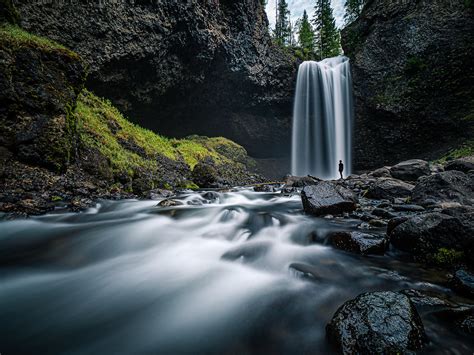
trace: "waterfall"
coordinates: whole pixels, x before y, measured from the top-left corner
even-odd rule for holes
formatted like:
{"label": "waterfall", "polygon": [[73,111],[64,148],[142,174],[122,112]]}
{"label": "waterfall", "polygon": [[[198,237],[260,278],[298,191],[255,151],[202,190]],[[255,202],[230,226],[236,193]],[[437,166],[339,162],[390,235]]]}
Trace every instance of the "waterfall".
{"label": "waterfall", "polygon": [[303,62],[299,67],[296,90],[293,117],[292,155],[292,174],[300,176],[310,174],[323,179],[334,179],[339,177],[338,168],[339,159],[344,162],[344,176],[351,174],[352,164],[352,135],[353,117],[352,84],[349,59],[343,56],[329,58],[319,62],[311,61]]}

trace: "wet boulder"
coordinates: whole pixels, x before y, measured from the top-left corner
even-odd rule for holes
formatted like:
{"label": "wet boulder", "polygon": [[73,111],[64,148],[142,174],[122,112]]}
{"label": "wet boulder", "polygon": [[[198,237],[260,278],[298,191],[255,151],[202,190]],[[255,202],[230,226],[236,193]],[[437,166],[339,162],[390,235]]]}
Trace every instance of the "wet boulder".
{"label": "wet boulder", "polygon": [[473,156],[465,157],[451,161],[446,164],[444,168],[447,171],[455,170],[467,173],[472,170],[474,170],[474,154]]}
{"label": "wet boulder", "polygon": [[316,216],[320,216],[330,214],[341,214],[345,212],[353,212],[356,208],[357,199],[351,191],[343,187],[327,181],[322,181],[314,185],[303,187],[301,194],[303,205],[305,212]]}
{"label": "wet boulder", "polygon": [[414,159],[399,163],[390,169],[391,176],[397,179],[405,181],[416,181],[419,177],[429,175],[431,171],[428,162],[418,159]]}
{"label": "wet boulder", "polygon": [[408,197],[410,196],[414,186],[400,180],[389,178],[380,178],[369,188],[365,196],[372,199],[390,199]]}
{"label": "wet boulder", "polygon": [[454,171],[447,171],[425,177],[420,178],[413,189],[412,196],[412,201],[417,204],[426,205],[429,201],[430,205],[434,201],[438,203],[445,202],[458,202],[462,204],[473,205],[474,203],[474,175],[468,175],[462,172],[453,170]]}
{"label": "wet boulder", "polygon": [[406,216],[398,216],[400,217],[396,217],[389,220],[387,227],[387,235],[390,235],[393,230],[399,225],[403,223],[408,220],[408,217]]}
{"label": "wet boulder", "polygon": [[412,302],[406,295],[396,292],[375,292],[361,294],[356,298],[347,302],[339,308],[326,328],[327,338],[341,354],[388,354],[407,353],[417,351],[423,348],[426,337],[422,322]]}
{"label": "wet boulder", "polygon": [[453,277],[450,281],[451,288],[457,292],[462,295],[470,298],[474,298],[474,274],[471,273],[463,269],[458,269],[455,273]]}
{"label": "wet boulder", "polygon": [[370,173],[371,176],[376,177],[391,177],[390,168],[388,167],[384,167],[377,169]]}
{"label": "wet boulder", "polygon": [[285,178],[285,187],[292,187],[299,188],[307,186],[314,185],[321,181],[321,180],[318,179],[314,177],[309,176],[305,176],[301,177],[297,176],[287,175]]}
{"label": "wet boulder", "polygon": [[436,253],[441,248],[460,251],[467,253],[474,251],[474,220],[472,214],[461,214],[452,216],[442,213],[435,212],[426,214],[413,216],[406,221],[393,228],[389,234],[391,243],[397,248],[404,251],[410,252],[416,255],[424,255],[428,253]]}
{"label": "wet boulder", "polygon": [[336,248],[347,251],[365,255],[370,254],[384,254],[388,246],[388,239],[383,236],[376,235],[358,232],[336,232],[329,236],[331,244],[335,246]]}

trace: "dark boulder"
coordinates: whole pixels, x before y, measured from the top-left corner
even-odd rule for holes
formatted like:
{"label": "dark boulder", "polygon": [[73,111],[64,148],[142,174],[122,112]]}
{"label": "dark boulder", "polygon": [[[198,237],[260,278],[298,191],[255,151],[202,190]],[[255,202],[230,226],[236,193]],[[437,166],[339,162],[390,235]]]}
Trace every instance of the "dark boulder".
{"label": "dark boulder", "polygon": [[474,156],[468,156],[470,157],[465,157],[451,161],[446,164],[444,168],[447,171],[454,170],[461,171],[465,173],[467,173],[472,170],[474,170]]}
{"label": "dark boulder", "polygon": [[422,322],[413,304],[407,296],[401,293],[393,292],[376,292],[361,294],[356,298],[345,303],[336,313],[326,328],[328,339],[341,354],[393,354],[413,352],[422,349],[426,338]]}
{"label": "dark boulder", "polygon": [[196,164],[192,172],[192,179],[199,187],[204,188],[215,188],[220,187],[220,179],[219,174],[215,166],[212,162],[206,161],[202,161]]}
{"label": "dark boulder", "polygon": [[314,178],[315,177],[305,176],[301,177],[297,176],[287,175],[284,180],[285,182],[285,186],[288,187],[294,187],[298,188],[299,187],[301,188],[307,186],[314,185],[321,181],[321,180]]}
{"label": "dark boulder", "polygon": [[388,246],[388,239],[383,236],[376,235],[358,232],[337,232],[330,235],[329,239],[332,245],[339,249],[364,255],[369,254],[384,254]]}
{"label": "dark boulder", "polygon": [[450,283],[451,288],[460,294],[470,298],[474,298],[474,274],[471,273],[463,269],[460,269],[456,271],[451,280]]}
{"label": "dark boulder", "polygon": [[474,220],[472,214],[461,214],[457,216],[452,216],[437,212],[414,216],[395,227],[389,234],[391,243],[398,249],[420,255],[424,255],[428,253],[437,253],[440,248],[450,249],[465,252],[467,255],[474,251]]}
{"label": "dark boulder", "polygon": [[410,196],[412,189],[413,191],[414,186],[405,182],[396,179],[388,178],[380,178],[369,188],[365,196],[369,198],[376,199],[391,199],[399,197],[406,197]]}
{"label": "dark boulder", "polygon": [[399,163],[391,168],[390,171],[391,174],[394,178],[406,181],[416,181],[419,177],[429,175],[430,173],[430,168],[428,162],[418,159],[414,159]]}
{"label": "dark boulder", "polygon": [[377,169],[370,173],[371,176],[376,177],[391,177],[390,168],[386,167],[382,167],[382,168]]}
{"label": "dark boulder", "polygon": [[395,228],[399,225],[403,223],[408,220],[408,217],[406,216],[401,216],[397,217],[390,219],[387,225],[387,235],[390,235]]}
{"label": "dark boulder", "polygon": [[462,204],[473,205],[474,203],[474,176],[458,171],[446,171],[440,173],[425,177],[420,178],[413,189],[412,196],[412,200],[413,202],[421,205],[426,204],[426,201],[447,202],[458,202]]}
{"label": "dark boulder", "polygon": [[353,212],[356,208],[356,198],[351,191],[341,186],[326,181],[322,181],[314,185],[303,187],[301,194],[303,205],[305,212],[317,216],[329,214],[341,214],[345,212]]}

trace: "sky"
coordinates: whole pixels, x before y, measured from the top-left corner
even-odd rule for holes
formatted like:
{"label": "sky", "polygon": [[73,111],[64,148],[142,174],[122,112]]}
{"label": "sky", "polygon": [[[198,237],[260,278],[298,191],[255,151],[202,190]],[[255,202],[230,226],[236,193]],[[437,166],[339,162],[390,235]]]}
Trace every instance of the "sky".
{"label": "sky", "polygon": [[[305,9],[306,9],[311,20],[313,14],[313,10],[315,2],[314,0],[288,0],[289,8],[291,12],[291,19],[293,24],[300,18],[301,18]],[[333,13],[336,20],[336,25],[341,28],[343,24],[344,10],[344,6],[345,0],[331,0],[332,5],[333,9]],[[271,28],[274,28],[275,22],[275,12],[276,0],[268,0],[266,8],[267,13]]]}

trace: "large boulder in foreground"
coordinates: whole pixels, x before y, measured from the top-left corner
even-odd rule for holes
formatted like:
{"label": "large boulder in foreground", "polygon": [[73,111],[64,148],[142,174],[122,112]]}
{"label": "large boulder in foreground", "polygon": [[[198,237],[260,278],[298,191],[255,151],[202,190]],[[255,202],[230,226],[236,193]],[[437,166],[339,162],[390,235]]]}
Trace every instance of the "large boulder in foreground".
{"label": "large boulder in foreground", "polygon": [[469,157],[465,157],[454,160],[447,163],[444,168],[447,171],[454,170],[461,171],[465,173],[467,173],[472,170],[474,170],[474,156],[467,156]]}
{"label": "large boulder in foreground", "polygon": [[380,178],[369,188],[366,194],[366,197],[374,199],[386,199],[401,198],[405,198],[410,196],[414,186],[405,182],[396,179],[388,178]]}
{"label": "large boulder in foreground", "polygon": [[412,200],[413,202],[421,205],[434,202],[457,202],[462,204],[473,205],[474,203],[474,175],[468,175],[462,172],[452,170],[454,171],[446,171],[429,176],[420,178],[412,192]]}
{"label": "large boulder in foreground", "polygon": [[408,181],[416,181],[419,177],[429,175],[430,173],[430,168],[428,162],[423,160],[417,159],[405,161],[397,164],[390,169],[391,176],[397,179]]}
{"label": "large boulder in foreground", "polygon": [[422,322],[413,304],[407,296],[401,293],[393,292],[376,292],[361,294],[356,298],[345,303],[336,313],[326,328],[327,336],[329,340],[341,354],[390,354],[405,353],[420,350],[423,346],[426,335]]}
{"label": "large boulder in foreground", "polygon": [[308,213],[317,216],[329,214],[341,214],[345,212],[350,212],[355,210],[357,201],[355,195],[349,190],[343,187],[327,181],[322,181],[314,185],[303,187],[301,194],[304,210]]}
{"label": "large boulder in foreground", "polygon": [[438,252],[440,248],[462,251],[467,254],[474,251],[474,215],[470,213],[459,214],[454,216],[436,212],[426,214],[413,216],[393,229],[390,234],[390,241],[398,249],[418,255],[424,255],[428,253],[434,253]]}
{"label": "large boulder in foreground", "polygon": [[347,251],[365,255],[370,254],[384,254],[388,246],[388,239],[383,236],[376,235],[358,232],[337,232],[330,235],[330,241],[332,245],[339,249]]}

